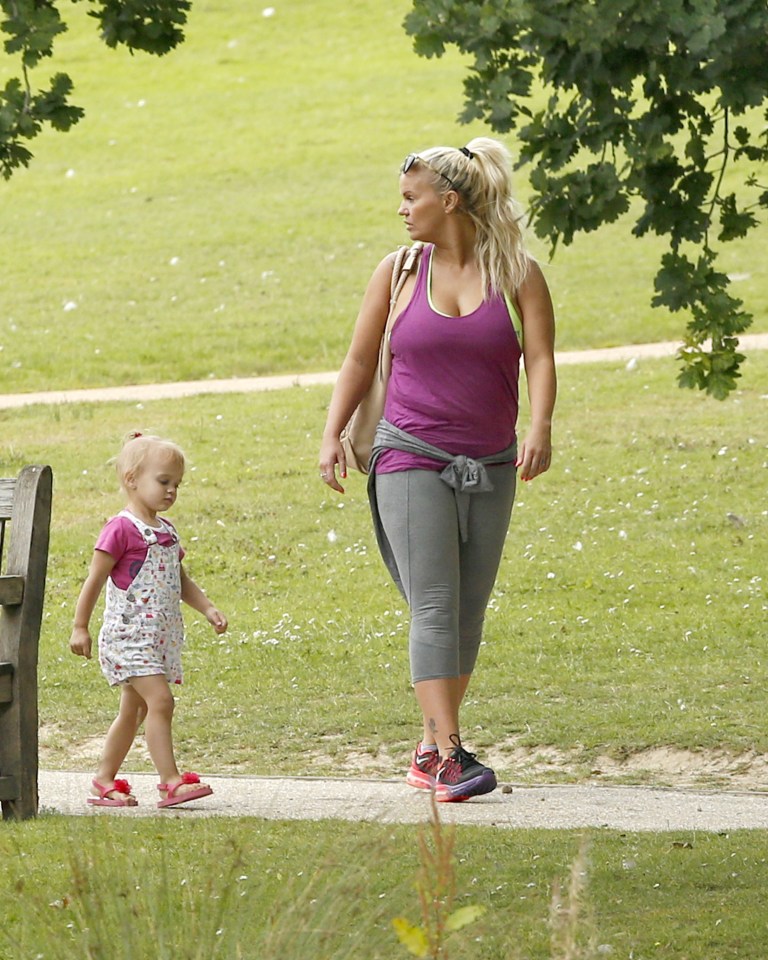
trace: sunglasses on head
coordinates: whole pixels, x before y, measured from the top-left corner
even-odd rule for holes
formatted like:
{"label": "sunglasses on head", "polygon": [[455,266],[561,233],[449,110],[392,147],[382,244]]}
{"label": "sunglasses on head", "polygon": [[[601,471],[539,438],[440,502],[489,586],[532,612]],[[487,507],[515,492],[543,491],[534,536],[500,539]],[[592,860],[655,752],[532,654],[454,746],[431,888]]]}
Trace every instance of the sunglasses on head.
{"label": "sunglasses on head", "polygon": [[404,174],[408,173],[416,162],[418,161],[448,182],[451,188],[457,192],[459,192],[453,180],[432,166],[428,161],[416,154],[409,154],[405,159],[400,170]]}

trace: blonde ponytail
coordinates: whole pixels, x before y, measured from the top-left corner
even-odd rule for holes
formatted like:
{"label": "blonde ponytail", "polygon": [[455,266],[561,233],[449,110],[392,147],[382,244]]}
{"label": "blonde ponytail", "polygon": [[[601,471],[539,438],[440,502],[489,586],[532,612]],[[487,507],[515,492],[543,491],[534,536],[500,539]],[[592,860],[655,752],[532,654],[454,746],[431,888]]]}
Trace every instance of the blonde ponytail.
{"label": "blonde ponytail", "polygon": [[460,208],[472,221],[476,230],[476,254],[486,294],[513,295],[524,281],[532,256],[525,250],[522,225],[524,217],[523,210],[511,193],[511,158],[506,146],[491,138],[479,137],[470,141],[465,148],[435,147],[418,154],[435,173],[435,188],[440,192],[450,191],[452,185],[460,197]]}

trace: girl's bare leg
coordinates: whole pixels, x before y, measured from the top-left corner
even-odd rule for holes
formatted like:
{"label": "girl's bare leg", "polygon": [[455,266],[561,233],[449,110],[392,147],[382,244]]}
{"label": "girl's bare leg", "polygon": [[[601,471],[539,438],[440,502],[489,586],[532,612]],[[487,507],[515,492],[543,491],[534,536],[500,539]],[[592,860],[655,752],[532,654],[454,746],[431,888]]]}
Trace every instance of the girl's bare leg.
{"label": "girl's bare leg", "polygon": [[[129,682],[146,704],[145,733],[147,747],[160,779],[160,783],[172,786],[181,783],[182,777],[176,764],[172,733],[172,722],[175,704],[168,682],[163,674],[143,677],[134,677]],[[197,789],[199,785],[184,784],[176,791],[178,795]]]}
{"label": "girl's bare leg", "polygon": [[[146,706],[142,698],[127,683],[121,686],[119,713],[111,725],[106,737],[95,779],[104,787],[114,784],[114,780],[128,753],[135,739],[136,734],[146,712]],[[132,795],[119,794],[110,790],[106,792],[106,797],[123,799],[129,805],[136,805],[136,798]]]}

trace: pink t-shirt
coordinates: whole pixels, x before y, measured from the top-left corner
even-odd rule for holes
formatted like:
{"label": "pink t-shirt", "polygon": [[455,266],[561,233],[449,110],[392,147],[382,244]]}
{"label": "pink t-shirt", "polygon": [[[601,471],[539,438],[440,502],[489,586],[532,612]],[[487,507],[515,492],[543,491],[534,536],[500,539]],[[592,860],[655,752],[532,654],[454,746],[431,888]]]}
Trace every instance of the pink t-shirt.
{"label": "pink t-shirt", "polygon": [[[127,589],[139,573],[148,553],[148,545],[133,522],[129,518],[119,515],[110,519],[103,528],[96,542],[95,549],[110,554],[116,562],[109,576],[120,590]],[[170,546],[174,541],[172,534],[163,527],[149,527],[156,536],[158,543],[164,546]],[[183,559],[184,551],[179,543],[179,561]],[[175,530],[168,520],[163,520],[170,527]]]}
{"label": "pink t-shirt", "polygon": [[[495,295],[483,301],[475,311],[462,317],[447,316],[433,309],[429,288],[432,245],[427,245],[423,252],[412,297],[394,324],[391,337],[392,367],[387,393],[384,415],[389,422],[450,454],[474,457],[489,456],[508,448],[515,441],[518,410],[518,383],[521,348],[505,299]],[[443,470],[445,463],[395,450],[384,450],[377,463],[376,472],[384,473],[416,468]]]}

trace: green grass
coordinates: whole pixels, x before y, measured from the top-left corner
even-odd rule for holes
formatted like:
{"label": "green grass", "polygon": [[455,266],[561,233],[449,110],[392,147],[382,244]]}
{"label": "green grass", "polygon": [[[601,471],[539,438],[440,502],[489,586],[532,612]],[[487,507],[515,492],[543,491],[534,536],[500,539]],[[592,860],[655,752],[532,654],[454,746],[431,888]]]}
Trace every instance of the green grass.
{"label": "green grass", "polygon": [[[407,957],[390,924],[397,915],[420,923],[413,889],[419,858],[413,827],[324,823],[309,833],[297,826],[249,819],[152,822],[110,818],[45,817],[34,823],[5,825],[0,834],[0,895],[4,904],[0,957],[40,957],[50,960],[107,956],[116,960],[208,960],[213,957],[279,960]],[[730,835],[662,833],[655,835],[607,832],[510,831],[462,827],[455,832],[456,905],[485,906],[485,915],[449,941],[452,960],[564,960],[577,957],[749,958],[762,956],[768,931],[765,918],[766,848],[761,834],[744,831]],[[549,917],[553,882],[567,883],[572,862],[581,868],[580,849],[586,839],[584,893],[571,926],[583,953],[568,953],[552,944]]]}
{"label": "green grass", "polygon": [[[34,165],[1,185],[3,228],[0,240],[4,295],[0,324],[0,375],[6,392],[337,368],[365,285],[378,258],[407,239],[397,217],[397,169],[405,153],[436,143],[462,144],[485,127],[457,125],[466,64],[455,52],[432,62],[415,57],[400,24],[410,4],[364,0],[351,6],[328,0],[292,0],[264,19],[259,4],[230,0],[195,0],[185,44],[162,60],[104,48],[84,5],[69,5],[70,32],[59,39],[53,68],[69,70],[88,116],[67,134],[46,133],[34,143]],[[623,220],[560,250],[548,271],[559,318],[559,346],[564,349],[678,338],[685,320],[649,308],[662,239],[630,240],[631,221]],[[747,277],[736,286],[764,330],[768,293],[762,228],[745,243],[730,243],[722,266]],[[15,60],[0,57],[0,83],[16,71]],[[524,199],[526,178],[516,177]]]}
{"label": "green grass", "polygon": [[[734,755],[768,751],[768,729],[764,720],[765,499],[768,356],[757,353],[736,396],[720,404],[675,387],[671,361],[643,362],[631,373],[623,364],[563,367],[555,432],[556,461],[549,474],[519,491],[503,563],[488,615],[484,648],[463,717],[466,740],[489,754],[503,777],[524,780],[532,775],[515,751],[552,747],[567,757],[554,779],[583,777],[607,758],[614,762],[661,745],[696,751],[718,748]],[[298,389],[245,396],[204,396],[176,401],[30,408],[0,414],[0,462],[6,475],[26,462],[50,462],[55,472],[55,500],[47,601],[39,663],[45,765],[78,769],[91,765],[115,706],[115,694],[103,682],[95,662],[76,661],[67,650],[73,607],[100,525],[122,505],[108,460],[129,428],[148,428],[173,436],[188,450],[192,463],[173,514],[189,553],[185,565],[230,617],[231,629],[222,639],[189,610],[185,674],[175,729],[184,764],[212,772],[361,773],[400,774],[418,731],[417,711],[407,679],[407,611],[384,571],[373,541],[362,477],[353,476],[345,498],[331,497],[317,478],[315,460],[329,389]],[[149,769],[146,755],[137,749],[128,760],[132,768]]]}

